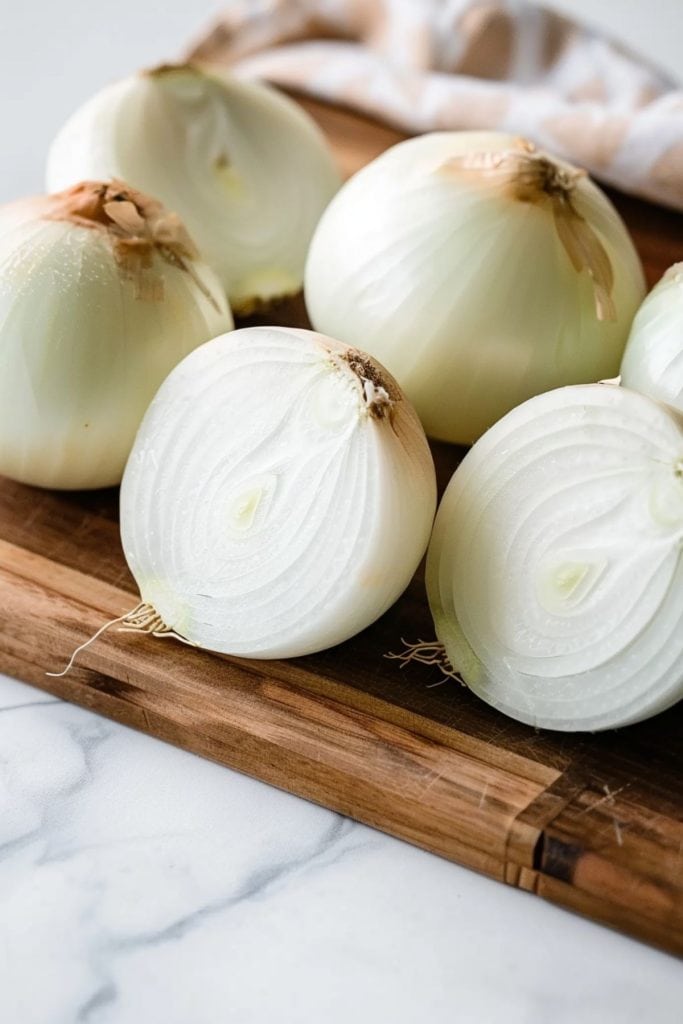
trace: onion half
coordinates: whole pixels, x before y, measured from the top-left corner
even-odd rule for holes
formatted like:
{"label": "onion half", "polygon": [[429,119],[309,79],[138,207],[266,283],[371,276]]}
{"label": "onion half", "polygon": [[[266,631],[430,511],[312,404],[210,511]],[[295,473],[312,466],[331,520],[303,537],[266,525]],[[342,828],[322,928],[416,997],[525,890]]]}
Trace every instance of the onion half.
{"label": "onion half", "polygon": [[341,182],[322,133],[300,107],[271,88],[191,65],[170,65],[132,76],[104,89],[74,113],[53,142],[48,158],[47,181],[49,190],[62,189],[81,179],[118,177],[155,196],[180,214],[207,262],[218,272],[235,311],[245,313],[259,303],[300,290],[308,245],[319,217]]}
{"label": "onion half", "polygon": [[672,265],[645,300],[636,315],[621,366],[621,383],[626,386],[672,406],[683,414],[683,263]]}
{"label": "onion half", "polygon": [[258,658],[292,657],[323,649],[347,639],[373,622],[400,596],[414,572],[428,543],[436,501],[434,465],[418,418],[390,376],[380,366],[357,351],[310,331],[264,327],[239,330],[202,346],[174,370],[162,386],[143,421],[125,473],[121,493],[121,528],[124,551],[144,603],[152,607],[167,629],[209,650]]}
{"label": "onion half", "polygon": [[472,448],[450,482],[439,509],[427,559],[427,588],[436,631],[450,662],[471,689],[490,704],[523,723],[559,730],[600,730],[625,725],[652,716],[683,698],[683,421],[677,414],[634,392],[611,385],[568,387],[534,398],[505,416]]}

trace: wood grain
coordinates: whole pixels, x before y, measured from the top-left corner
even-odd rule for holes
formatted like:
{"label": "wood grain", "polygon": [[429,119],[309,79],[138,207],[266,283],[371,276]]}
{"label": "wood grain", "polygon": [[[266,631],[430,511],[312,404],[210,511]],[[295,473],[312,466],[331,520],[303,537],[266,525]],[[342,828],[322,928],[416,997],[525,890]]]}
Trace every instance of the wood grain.
{"label": "wood grain", "polygon": [[[576,736],[541,733],[501,716],[453,682],[437,686],[439,676],[418,665],[401,670],[384,654],[399,647],[401,638],[433,635],[420,573],[394,608],[363,634],[329,652],[289,662],[261,662],[217,657],[173,642],[110,632],[82,654],[75,669],[65,678],[48,678],[44,672],[62,667],[72,650],[107,620],[136,603],[135,588],[118,543],[116,491],[70,494],[44,492],[1,480],[0,485],[0,669],[124,723],[296,793],[439,854],[673,952],[683,953],[683,706],[624,732]],[[614,198],[633,231],[651,283],[683,253],[683,217],[616,194]],[[351,173],[402,136],[346,111],[304,101],[329,135],[345,173]],[[445,445],[433,446],[441,487],[447,482],[463,452]],[[281,323],[306,323],[301,300],[281,306],[272,317]]]}

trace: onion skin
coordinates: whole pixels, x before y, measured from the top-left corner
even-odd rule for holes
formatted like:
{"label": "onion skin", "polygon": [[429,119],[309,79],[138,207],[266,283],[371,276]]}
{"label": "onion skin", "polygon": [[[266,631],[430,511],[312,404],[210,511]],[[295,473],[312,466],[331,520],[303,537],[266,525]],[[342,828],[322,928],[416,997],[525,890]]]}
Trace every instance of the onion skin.
{"label": "onion skin", "polygon": [[182,224],[155,201],[120,183],[87,182],[56,195],[18,201],[0,210],[0,473],[35,486],[69,489],[107,487],[119,483],[139,422],[160,383],[177,362],[193,348],[232,326],[232,316],[219,281],[210,269],[201,262]]}
{"label": "onion skin", "polygon": [[415,406],[429,436],[442,440],[469,445],[508,410],[534,395],[565,384],[590,382],[616,376],[631,322],[645,291],[642,268],[626,229],[608,199],[587,176],[510,135],[483,132],[447,132],[424,135],[393,147],[357,174],[340,191],[322,217],[311,244],[305,278],[305,297],[315,328],[363,347],[387,366]]}
{"label": "onion skin", "polygon": [[235,312],[249,313],[255,306],[301,290],[307,249],[319,217],[340,185],[340,177],[320,130],[298,105],[265,84],[244,81],[195,65],[168,65],[129,77],[102,90],[72,115],[54,140],[48,158],[47,189],[61,189],[82,178],[121,178],[159,198],[182,218],[207,263],[218,273]]}
{"label": "onion skin", "polygon": [[683,414],[683,263],[677,263],[670,268],[642,304],[634,320],[621,367],[621,381],[623,385],[647,395],[656,400],[667,403]]}
{"label": "onion skin", "polygon": [[471,449],[449,483],[438,512],[427,558],[427,589],[437,634],[454,669],[477,695],[512,718],[535,726],[564,731],[596,731],[627,725],[658,713],[683,698],[683,418],[633,391],[612,385],[566,387],[530,400],[504,417]]}
{"label": "onion skin", "polygon": [[216,339],[198,349],[169,375],[146,414],[128,463],[121,490],[121,529],[123,548],[143,601],[156,610],[169,630],[205,649],[252,658],[286,658],[321,650],[346,640],[381,616],[407,586],[428,544],[436,502],[435,474],[431,454],[417,416],[385,369],[355,350],[310,331],[260,327],[240,330]]}

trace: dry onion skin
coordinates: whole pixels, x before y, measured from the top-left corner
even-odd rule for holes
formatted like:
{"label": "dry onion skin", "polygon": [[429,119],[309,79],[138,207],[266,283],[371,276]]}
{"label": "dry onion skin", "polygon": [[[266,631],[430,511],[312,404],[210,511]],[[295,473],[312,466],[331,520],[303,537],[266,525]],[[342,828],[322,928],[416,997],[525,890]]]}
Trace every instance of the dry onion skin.
{"label": "dry onion skin", "polygon": [[206,261],[218,272],[235,312],[246,313],[259,304],[301,290],[307,248],[320,215],[340,185],[340,178],[321,132],[298,105],[264,84],[243,81],[191,65],[170,65],[129,77],[104,89],[73,114],[53,142],[48,159],[47,180],[49,190],[63,188],[80,179],[118,177],[157,197],[181,216]]}
{"label": "dry onion skin", "polygon": [[311,246],[305,276],[306,300],[314,327],[350,344],[358,343],[388,367],[415,406],[429,436],[457,443],[471,443],[502,415],[531,396],[565,384],[595,381],[616,376],[633,316],[646,292],[641,265],[624,225],[607,197],[584,173],[538,150],[518,136],[487,132],[446,132],[425,135],[396,145],[358,173],[339,192],[321,219]]}
{"label": "dry onion skin", "polygon": [[621,383],[626,386],[672,406],[683,414],[683,262],[672,266],[645,300],[635,317],[621,367]]}
{"label": "dry onion skin", "polygon": [[270,327],[243,329],[209,342],[188,356],[166,379],[144,418],[126,469],[121,492],[121,529],[124,552],[156,632],[169,631],[205,649],[254,658],[282,658],[312,653],[346,640],[376,620],[404,591],[427,546],[436,503],[435,469],[419,419],[390,376],[377,363],[357,351],[310,331]]}
{"label": "dry onion skin", "polygon": [[154,200],[120,183],[85,182],[60,194],[21,200],[0,209],[0,473],[27,484],[64,489],[94,488],[118,484],[144,412],[166,374],[195,347],[232,327],[232,316],[218,278],[201,260],[181,221]]}
{"label": "dry onion skin", "polygon": [[683,697],[683,419],[675,412],[633,391],[611,385],[566,387],[530,400],[501,419],[469,452],[451,480],[439,508],[427,560],[427,588],[436,631],[451,664],[475,693],[509,716],[535,726],[564,731],[601,730],[636,722],[662,711]]}

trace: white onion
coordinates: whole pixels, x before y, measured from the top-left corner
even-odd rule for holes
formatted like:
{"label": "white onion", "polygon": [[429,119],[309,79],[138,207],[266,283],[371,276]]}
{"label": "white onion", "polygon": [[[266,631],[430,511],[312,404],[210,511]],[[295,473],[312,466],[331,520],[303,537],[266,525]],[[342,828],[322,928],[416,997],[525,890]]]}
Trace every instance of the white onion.
{"label": "white onion", "polygon": [[25,200],[0,208],[0,472],[28,484],[61,488],[89,488],[118,484],[142,416],[165,375],[193,348],[232,326],[232,318],[219,280],[200,260],[181,222],[155,201],[123,185],[88,182],[57,195]]}
{"label": "white onion", "polygon": [[319,334],[303,330],[263,327],[235,331],[196,350],[171,373],[154,400],[142,424],[125,473],[121,493],[121,528],[124,551],[144,601],[167,629],[204,648],[230,654],[265,658],[301,655],[337,644],[366,627],[386,610],[406,587],[427,546],[436,502],[434,466],[419,420],[386,371],[363,355]]}
{"label": "white onion", "polygon": [[450,482],[439,509],[427,561],[427,586],[437,634],[451,663],[471,689],[493,706],[523,722],[558,730],[600,730],[636,722],[665,709],[683,697],[683,420],[674,412],[632,391],[612,385],[572,386],[534,398],[505,416],[472,448]]}
{"label": "white onion", "polygon": [[55,139],[49,154],[47,180],[50,191],[85,178],[119,177],[155,196],[180,214],[207,262],[218,272],[235,311],[246,312],[256,303],[300,290],[307,249],[319,217],[341,181],[321,133],[299,106],[265,85],[242,81],[192,66],[167,66],[124,79],[98,93],[72,116]]}
{"label": "white onion", "polygon": [[683,413],[683,262],[671,267],[647,297],[636,315],[621,366],[621,384],[667,403]]}
{"label": "white onion", "polygon": [[640,262],[620,218],[603,192],[579,171],[538,151],[519,137],[495,133],[446,132],[426,135],[398,144],[361,171],[344,186],[323,215],[312,242],[305,275],[305,296],[314,327],[351,344],[358,344],[386,364],[417,409],[428,435],[444,440],[469,444],[506,411],[533,395],[564,384],[595,381],[616,375],[632,318],[645,292]]}

